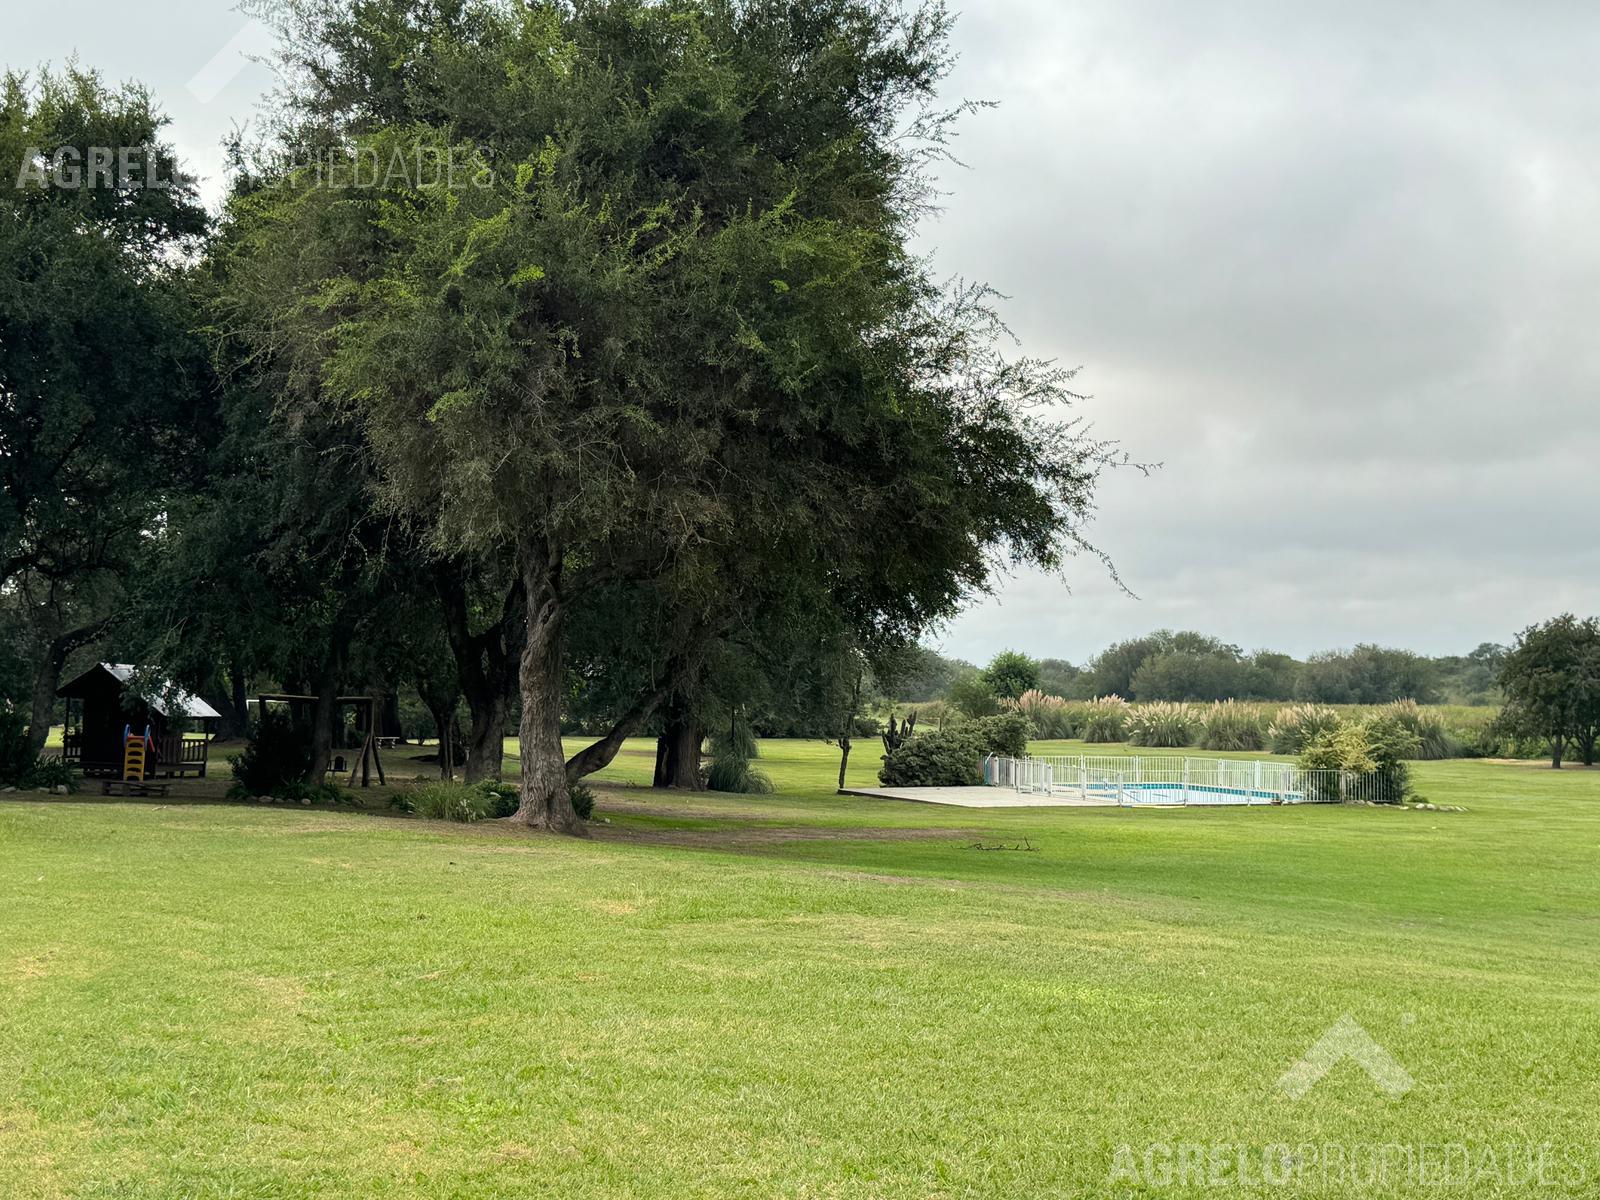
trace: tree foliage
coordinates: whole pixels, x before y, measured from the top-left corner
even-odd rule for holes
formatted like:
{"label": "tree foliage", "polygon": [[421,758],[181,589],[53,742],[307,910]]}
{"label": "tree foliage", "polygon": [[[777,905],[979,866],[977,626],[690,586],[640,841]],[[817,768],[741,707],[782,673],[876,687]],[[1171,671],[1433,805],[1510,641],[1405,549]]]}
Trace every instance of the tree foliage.
{"label": "tree foliage", "polygon": [[1507,699],[1501,725],[1516,736],[1543,738],[1549,743],[1553,768],[1561,768],[1569,746],[1576,747],[1586,765],[1594,765],[1600,732],[1600,621],[1566,614],[1524,630],[1502,662],[1498,679]]}
{"label": "tree foliage", "polygon": [[[414,4],[289,5],[287,145],[296,152],[335,147],[319,167],[291,169],[232,204],[227,271],[241,331],[283,373],[288,407],[349,412],[374,458],[376,496],[440,555],[512,555],[524,589],[528,624],[520,671],[525,821],[574,831],[568,783],[603,758],[562,763],[559,732],[572,635],[587,605],[614,583],[645,586],[684,631],[685,645],[712,645],[759,605],[828,605],[865,642],[892,641],[944,617],[991,582],[998,558],[1055,567],[1083,544],[1078,532],[1105,449],[1044,411],[1072,399],[1068,371],[1000,352],[1006,333],[983,286],[941,286],[908,248],[931,194],[926,166],[942,150],[950,116],[932,103],[949,63],[945,12],[847,0],[818,5],[580,0],[572,4]],[[685,675],[665,647],[618,727],[638,727]],[[423,159],[462,162],[472,184],[443,187],[419,165]],[[393,164],[375,188],[358,187],[361,163]],[[904,513],[916,514],[916,538],[881,537]]]}
{"label": "tree foliage", "polygon": [[[33,79],[9,73],[0,82],[0,157],[7,165],[0,186],[0,545],[0,586],[21,595],[32,673],[31,738],[42,746],[61,672],[71,655],[101,638],[121,608],[124,583],[144,554],[164,501],[186,477],[206,423],[207,369],[187,280],[187,258],[206,230],[207,219],[191,185],[179,180],[171,150],[159,140],[165,121],[143,88],[107,86],[95,73],[75,68]],[[96,147],[141,147],[137,178],[118,163],[91,168]],[[57,177],[46,169],[56,156],[83,166]]]}

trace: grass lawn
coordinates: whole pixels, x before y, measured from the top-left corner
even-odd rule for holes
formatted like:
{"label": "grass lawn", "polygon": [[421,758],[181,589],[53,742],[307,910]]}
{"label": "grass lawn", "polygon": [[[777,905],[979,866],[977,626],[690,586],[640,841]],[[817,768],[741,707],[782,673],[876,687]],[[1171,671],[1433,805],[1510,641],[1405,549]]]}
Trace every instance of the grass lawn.
{"label": "grass lawn", "polygon": [[[1465,814],[1337,808],[1166,811],[946,809],[833,796],[838,751],[818,744],[767,742],[763,760],[780,794],[748,799],[651,793],[652,745],[634,742],[603,777],[595,838],[578,842],[390,817],[377,790],[365,812],[200,803],[223,783],[185,784],[173,799],[135,804],[9,796],[0,806],[0,1197],[607,1197],[1574,1196],[1600,1192],[1600,870],[1600,774],[1468,761],[1419,765],[1421,791]],[[1347,1061],[1298,1101],[1277,1089],[1278,1078],[1345,1013],[1388,1050],[1415,1083],[1393,1098]],[[1266,1146],[1299,1147],[1300,1170],[1284,1187],[1250,1182]],[[1179,1156],[1212,1145],[1246,1150],[1247,1171]],[[1363,1147],[1396,1144],[1380,1186],[1369,1186]],[[870,783],[877,753],[862,746],[851,779]],[[1540,1144],[1548,1145],[1543,1184],[1529,1177]],[[1405,1169],[1407,1147],[1435,1180]]]}

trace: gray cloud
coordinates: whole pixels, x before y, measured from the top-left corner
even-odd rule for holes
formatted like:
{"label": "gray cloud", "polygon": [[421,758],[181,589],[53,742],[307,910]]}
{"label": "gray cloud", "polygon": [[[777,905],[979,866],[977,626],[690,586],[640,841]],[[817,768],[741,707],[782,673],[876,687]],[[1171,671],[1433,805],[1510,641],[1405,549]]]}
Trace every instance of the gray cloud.
{"label": "gray cloud", "polygon": [[[1600,493],[1594,469],[1600,437],[1587,421],[1600,391],[1600,344],[1591,336],[1600,280],[1600,93],[1589,81],[1600,55],[1600,11],[1581,3],[1220,0],[985,0],[964,13],[952,93],[1002,102],[967,122],[943,217],[925,236],[947,272],[988,279],[1011,296],[1007,314],[1029,350],[1082,364],[1097,428],[1166,468],[1148,481],[1130,474],[1107,481],[1092,537],[1112,554],[1140,600],[1125,598],[1085,559],[1061,581],[1023,575],[944,632],[947,649],[977,659],[1010,644],[1072,659],[1161,624],[1201,627],[1243,644],[1302,651],[1372,639],[1438,652],[1467,649],[1564,608],[1597,609],[1600,557],[1590,530]],[[4,58],[11,66],[63,60],[73,50],[112,77],[145,79],[175,118],[173,136],[219,195],[220,141],[269,81],[251,66],[204,103],[187,85],[247,24],[218,0],[170,0],[157,23],[136,5],[80,0],[8,13]]]}
{"label": "gray cloud", "polygon": [[1083,560],[1061,582],[1025,575],[947,630],[947,649],[977,659],[1007,644],[1078,659],[1112,639],[1175,623],[1300,652],[1367,639],[1461,651],[1566,607],[1594,609],[1600,562],[1587,534],[1600,492],[1593,470],[1600,434],[1585,426],[1600,382],[1600,358],[1591,342],[1600,260],[1594,233],[1600,213],[1600,95],[1586,85],[1600,40],[1600,14],[1579,5],[1340,5],[1107,3],[990,3],[963,18],[957,90],[1002,102],[970,122],[960,150],[971,170],[950,173],[945,218],[927,237],[951,271],[980,272],[1012,297],[1008,314],[1030,349],[1083,365],[1097,428],[1166,468],[1156,477],[1108,482],[1093,532],[1141,599],[1123,598]]}

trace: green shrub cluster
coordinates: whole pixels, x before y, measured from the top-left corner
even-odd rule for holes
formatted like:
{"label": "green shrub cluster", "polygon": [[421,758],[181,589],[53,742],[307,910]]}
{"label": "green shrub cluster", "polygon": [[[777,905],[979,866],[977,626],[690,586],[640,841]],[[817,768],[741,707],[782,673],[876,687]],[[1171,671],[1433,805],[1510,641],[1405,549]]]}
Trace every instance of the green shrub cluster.
{"label": "green shrub cluster", "polygon": [[69,792],[77,790],[77,775],[68,763],[59,758],[52,757],[37,760],[32,768],[16,786],[34,789],[52,791],[64,786]]}
{"label": "green shrub cluster", "polygon": [[1299,758],[1300,769],[1319,773],[1311,777],[1308,784],[1316,798],[1326,801],[1345,799],[1339,773],[1347,772],[1369,777],[1351,798],[1398,805],[1413,793],[1408,762],[1421,751],[1420,739],[1393,715],[1377,714],[1364,721],[1341,722],[1315,736],[1306,746]]}
{"label": "green shrub cluster", "polygon": [[947,731],[918,734],[886,757],[878,778],[883,785],[893,787],[925,787],[974,786],[982,783],[981,763],[983,756],[963,726]]}
{"label": "green shrub cluster", "polygon": [[754,767],[748,759],[731,757],[718,757],[713,760],[707,775],[707,786],[709,790],[734,794],[767,794],[773,792],[773,785],[766,773]]}
{"label": "green shrub cluster", "polygon": [[0,785],[18,787],[27,785],[37,765],[37,755],[30,742],[25,717],[8,703],[0,705]]}
{"label": "green shrub cluster", "polygon": [[[1390,717],[1417,736],[1417,759],[1464,757],[1541,757],[1545,743],[1496,718],[1496,710],[1463,706],[1423,706],[1409,700],[1373,707],[1352,705],[1339,707],[1309,703],[1284,705],[1226,700],[1204,705],[1185,702],[1150,702],[1131,705],[1116,695],[1077,702],[1033,688],[1014,700],[1001,701],[1004,715],[1023,717],[1034,740],[1080,739],[1090,743],[1127,743],[1142,747],[1179,749],[1193,744],[1213,751],[1247,753],[1265,751],[1296,757],[1319,736],[1338,727],[1342,721],[1358,723],[1380,717]],[[942,713],[936,704],[919,708],[924,730],[939,723]]]}
{"label": "green shrub cluster", "polygon": [[517,811],[519,804],[518,788],[516,784],[490,780],[472,784],[448,780],[428,782],[398,794],[390,801],[392,807],[425,819],[454,821],[464,823],[509,817]]}
{"label": "green shrub cluster", "polygon": [[7,702],[0,705],[0,786],[13,788],[53,790],[62,786],[75,791],[75,775],[70,766],[58,758],[40,758],[32,746],[24,716]]}
{"label": "green shrub cluster", "polygon": [[1031,729],[1028,720],[1018,711],[965,722],[946,731],[918,734],[885,758],[879,777],[884,786],[903,787],[968,786],[982,784],[982,761],[986,756],[1024,757]]}
{"label": "green shrub cluster", "polygon": [[252,723],[247,741],[241,752],[229,759],[236,782],[229,795],[246,798],[267,795],[283,798],[302,799],[301,795],[289,796],[290,791],[301,787],[312,758],[310,731],[292,721],[288,714],[268,709]]}

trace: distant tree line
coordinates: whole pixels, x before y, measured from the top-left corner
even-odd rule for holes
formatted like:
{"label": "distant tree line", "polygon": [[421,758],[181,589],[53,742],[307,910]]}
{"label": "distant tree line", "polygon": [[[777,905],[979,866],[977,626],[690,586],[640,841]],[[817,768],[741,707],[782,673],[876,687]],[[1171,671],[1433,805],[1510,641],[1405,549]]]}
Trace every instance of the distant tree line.
{"label": "distant tree line", "polygon": [[1198,632],[1164,630],[1114,644],[1079,668],[1062,659],[1034,659],[1015,651],[1005,651],[984,668],[922,648],[897,698],[912,703],[944,699],[969,716],[983,716],[998,711],[998,702],[1034,689],[1072,700],[1115,695],[1130,701],[1202,702],[1228,700],[1377,705],[1410,698],[1420,703],[1497,704],[1502,698],[1498,675],[1509,652],[1505,647],[1487,642],[1467,655],[1430,658],[1409,651],[1368,644],[1313,655],[1303,661],[1275,651],[1245,652],[1239,647]]}

